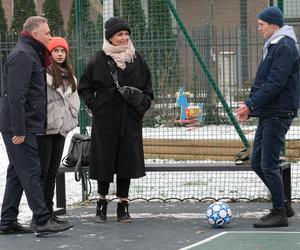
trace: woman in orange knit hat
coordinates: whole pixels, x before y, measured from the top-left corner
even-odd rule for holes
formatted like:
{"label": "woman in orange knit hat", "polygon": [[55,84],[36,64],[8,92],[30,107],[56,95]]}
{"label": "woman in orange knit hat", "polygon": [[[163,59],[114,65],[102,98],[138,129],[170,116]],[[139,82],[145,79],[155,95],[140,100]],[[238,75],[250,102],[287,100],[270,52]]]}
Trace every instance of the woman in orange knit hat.
{"label": "woman in orange knit hat", "polygon": [[53,215],[53,200],[55,185],[55,181],[59,166],[61,161],[66,135],[78,125],[78,117],[80,102],[77,90],[77,81],[75,77],[71,66],[68,59],[69,49],[67,41],[61,37],[53,37],[51,41],[48,45],[48,50],[51,52],[52,62],[47,69],[47,98],[48,102],[47,113],[47,127],[45,135],[39,135],[38,138],[39,154],[41,166],[41,176],[46,205],[52,215],[53,220],[59,223],[69,223]]}

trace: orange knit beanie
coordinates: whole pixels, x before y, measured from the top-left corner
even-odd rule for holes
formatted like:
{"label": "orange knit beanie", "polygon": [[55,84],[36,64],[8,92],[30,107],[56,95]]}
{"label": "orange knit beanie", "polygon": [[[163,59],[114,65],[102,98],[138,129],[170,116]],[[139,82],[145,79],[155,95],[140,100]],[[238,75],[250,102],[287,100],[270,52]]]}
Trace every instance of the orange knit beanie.
{"label": "orange knit beanie", "polygon": [[52,38],[49,44],[48,45],[48,49],[51,53],[53,49],[57,47],[63,47],[66,51],[67,55],[69,53],[69,49],[67,41],[62,37],[52,37]]}

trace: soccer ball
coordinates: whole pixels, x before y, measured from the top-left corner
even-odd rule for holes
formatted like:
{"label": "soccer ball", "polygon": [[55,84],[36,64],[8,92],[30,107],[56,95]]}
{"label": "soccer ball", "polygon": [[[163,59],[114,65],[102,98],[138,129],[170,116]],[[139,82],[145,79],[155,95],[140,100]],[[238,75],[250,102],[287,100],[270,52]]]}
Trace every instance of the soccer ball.
{"label": "soccer ball", "polygon": [[220,228],[224,226],[225,224],[229,224],[231,220],[232,213],[230,208],[229,205],[223,202],[216,202],[208,206],[206,216],[207,214],[207,219],[209,224],[215,228]]}

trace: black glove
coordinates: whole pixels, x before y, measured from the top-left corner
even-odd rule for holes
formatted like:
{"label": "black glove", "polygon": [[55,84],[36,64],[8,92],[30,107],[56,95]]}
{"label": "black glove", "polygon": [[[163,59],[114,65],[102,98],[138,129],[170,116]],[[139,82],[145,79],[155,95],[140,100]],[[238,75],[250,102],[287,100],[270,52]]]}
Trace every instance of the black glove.
{"label": "black glove", "polygon": [[144,95],[142,102],[140,106],[135,107],[138,112],[142,114],[144,114],[151,106],[151,99],[148,95]]}

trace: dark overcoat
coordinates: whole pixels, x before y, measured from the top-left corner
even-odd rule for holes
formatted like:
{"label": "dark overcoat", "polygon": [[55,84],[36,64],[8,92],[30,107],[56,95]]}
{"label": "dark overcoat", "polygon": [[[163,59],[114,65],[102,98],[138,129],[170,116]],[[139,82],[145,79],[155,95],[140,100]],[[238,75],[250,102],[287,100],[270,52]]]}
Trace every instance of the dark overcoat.
{"label": "dark overcoat", "polygon": [[45,68],[43,65],[46,51],[46,47],[33,38],[29,36],[22,35],[17,43],[8,56],[4,66],[4,75],[3,94],[1,99],[0,97],[0,131],[18,136],[23,136],[27,133],[41,134],[45,132],[46,124],[47,105],[46,88],[46,75]]}
{"label": "dark overcoat", "polygon": [[143,117],[145,113],[150,107],[153,96],[152,84],[149,70],[146,63],[139,53],[136,52],[136,59],[131,63],[127,63],[125,70],[119,69],[115,63],[115,68],[117,69],[118,79],[121,86],[126,85],[133,86],[142,90],[144,94],[144,98],[140,106],[136,107],[131,106],[126,103],[118,91],[111,75],[108,61],[114,60],[102,51],[98,51],[92,58],[86,66],[80,80],[78,88],[79,95],[83,98],[87,107],[91,110],[92,114],[91,149],[90,171],[89,175],[91,179],[102,180],[108,182],[112,182],[114,173],[120,178],[137,178],[145,176],[145,169],[142,136]]}

